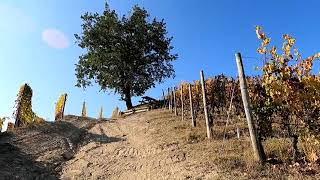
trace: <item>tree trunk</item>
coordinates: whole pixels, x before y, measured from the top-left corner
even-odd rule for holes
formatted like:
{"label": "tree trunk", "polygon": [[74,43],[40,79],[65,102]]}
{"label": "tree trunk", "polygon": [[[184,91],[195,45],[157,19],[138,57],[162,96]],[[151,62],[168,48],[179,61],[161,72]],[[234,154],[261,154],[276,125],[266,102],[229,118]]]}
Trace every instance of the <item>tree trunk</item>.
{"label": "tree trunk", "polygon": [[127,86],[124,91],[124,97],[125,95],[124,101],[125,99],[127,109],[129,110],[133,108],[131,98],[131,92],[130,87]]}

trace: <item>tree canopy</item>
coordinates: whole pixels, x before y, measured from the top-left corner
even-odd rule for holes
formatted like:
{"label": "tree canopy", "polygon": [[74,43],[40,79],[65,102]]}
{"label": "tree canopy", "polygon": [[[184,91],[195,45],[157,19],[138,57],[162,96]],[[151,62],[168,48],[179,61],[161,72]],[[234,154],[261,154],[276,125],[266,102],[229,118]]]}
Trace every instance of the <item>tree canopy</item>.
{"label": "tree canopy", "polygon": [[132,109],[131,97],[144,95],[145,91],[155,86],[156,83],[161,83],[167,78],[174,77],[174,70],[171,62],[177,59],[178,55],[171,52],[173,48],[171,44],[172,38],[167,36],[166,24],[163,19],[159,21],[155,18],[151,19],[149,13],[143,8],[136,6],[133,7],[133,11],[127,15],[120,16],[106,4],[103,14],[93,13],[86,13],[80,17],[83,21],[82,28],[82,34],[74,34],[79,46],[87,51],[79,57],[79,61],[76,65],[77,86],[85,88],[94,82],[100,85],[101,90],[111,90],[121,95],[121,100],[125,100],[128,109]]}

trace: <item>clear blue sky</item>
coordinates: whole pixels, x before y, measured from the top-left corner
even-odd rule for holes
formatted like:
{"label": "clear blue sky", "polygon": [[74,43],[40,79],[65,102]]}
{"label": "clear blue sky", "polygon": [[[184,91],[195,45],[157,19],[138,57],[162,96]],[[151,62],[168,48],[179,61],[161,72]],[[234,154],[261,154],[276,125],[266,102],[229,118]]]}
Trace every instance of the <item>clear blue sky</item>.
{"label": "clear blue sky", "polygon": [[[281,47],[280,38],[282,34],[287,33],[297,38],[297,45],[302,55],[310,55],[320,51],[320,25],[319,12],[320,2],[316,0],[311,1],[291,0],[271,0],[267,1],[245,0],[240,1],[236,0],[173,0],[109,0],[110,9],[114,9],[121,14],[125,14],[130,11],[133,5],[138,4],[146,8],[153,17],[164,18],[167,23],[169,34],[173,36],[174,51],[179,54],[179,58],[174,64],[177,77],[148,91],[147,95],[158,97],[162,89],[180,82],[184,80],[188,81],[199,79],[199,70],[203,69],[206,76],[224,73],[235,77],[236,71],[234,53],[241,51],[244,57],[253,57],[257,59],[245,58],[245,66],[248,74],[258,74],[252,68],[260,63],[256,51],[258,44],[254,30],[255,25],[262,25],[264,29],[278,46]],[[80,16],[85,12],[102,12],[105,0],[85,0],[77,1],[55,0],[39,0],[25,1],[1,0],[0,6],[0,116],[11,116],[16,95],[20,86],[25,82],[30,84],[34,91],[33,102],[33,109],[38,115],[52,120],[54,116],[54,104],[61,93],[67,92],[69,96],[66,108],[66,114],[80,114],[83,100],[87,102],[87,111],[89,116],[97,117],[100,106],[104,107],[105,111],[104,115],[108,117],[115,106],[125,108],[125,103],[118,101],[118,95],[99,92],[99,86],[90,87],[85,91],[74,86],[76,82],[74,68],[82,51],[74,42],[75,40],[73,34],[81,32],[81,21]],[[134,98],[135,103],[139,99]]]}

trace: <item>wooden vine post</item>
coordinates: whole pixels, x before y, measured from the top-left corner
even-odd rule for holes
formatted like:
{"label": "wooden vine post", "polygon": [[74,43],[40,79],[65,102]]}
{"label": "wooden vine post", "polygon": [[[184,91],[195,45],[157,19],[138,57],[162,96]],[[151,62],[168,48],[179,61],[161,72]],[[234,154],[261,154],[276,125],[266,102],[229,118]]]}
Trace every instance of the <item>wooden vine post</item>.
{"label": "wooden vine post", "polygon": [[246,79],[243,66],[242,58],[240,53],[236,53],[235,56],[236,56],[236,60],[238,71],[241,92],[243,103],[244,108],[248,125],[251,141],[256,160],[260,161],[262,164],[265,160],[265,155],[262,144],[261,143],[258,139],[256,129],[253,120],[253,118],[250,105],[250,101],[248,93]]}
{"label": "wooden vine post", "polygon": [[170,112],[171,110],[171,95],[170,88],[168,88],[167,92],[168,90],[168,108]]}
{"label": "wooden vine post", "polygon": [[228,126],[229,122],[230,114],[232,109],[232,105],[234,97],[234,93],[235,91],[236,85],[233,85],[232,87],[232,91],[230,103],[229,108],[227,112],[227,117],[226,124],[224,128],[223,135],[224,133],[224,139],[226,139],[226,130]]}
{"label": "wooden vine post", "polygon": [[183,94],[183,84],[181,84],[181,93],[180,91],[181,95],[181,99],[180,97],[181,101],[181,116],[183,121],[184,119],[184,107]]}
{"label": "wooden vine post", "polygon": [[174,86],[173,90],[173,94],[174,100],[173,105],[174,103],[174,112],[177,117],[178,115],[177,109],[177,105],[176,101],[177,103],[176,94],[176,89]]}
{"label": "wooden vine post", "polygon": [[213,124],[209,118],[208,112],[207,110],[206,93],[206,88],[204,78],[204,74],[202,69],[200,72],[200,74],[202,90],[203,103],[204,109],[204,114],[206,123],[207,135],[208,138],[211,139],[213,135],[212,132],[212,124]]}
{"label": "wooden vine post", "polygon": [[189,95],[190,105],[190,111],[192,123],[192,127],[196,127],[196,121],[194,117],[193,103],[192,100],[192,93],[191,84],[188,84]]}
{"label": "wooden vine post", "polygon": [[174,110],[174,91],[172,87],[171,89],[171,111],[173,114]]}
{"label": "wooden vine post", "polygon": [[161,99],[163,99],[163,103],[162,108],[166,108],[166,99],[165,94],[163,88],[162,90],[162,94],[163,98]]}

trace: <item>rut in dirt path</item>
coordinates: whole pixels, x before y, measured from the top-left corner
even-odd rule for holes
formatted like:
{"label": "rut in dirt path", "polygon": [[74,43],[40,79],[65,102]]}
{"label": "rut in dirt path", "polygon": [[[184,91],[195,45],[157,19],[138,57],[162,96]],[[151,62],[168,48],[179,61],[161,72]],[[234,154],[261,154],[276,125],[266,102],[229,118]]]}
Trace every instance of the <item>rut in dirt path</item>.
{"label": "rut in dirt path", "polygon": [[[191,157],[190,152],[186,150],[185,145],[181,140],[181,138],[177,138],[174,132],[167,132],[165,128],[175,117],[171,114],[162,110],[158,110],[139,114],[115,121],[98,124],[89,130],[90,133],[100,135],[99,138],[106,137],[105,139],[96,140],[80,148],[74,159],[67,162],[63,169],[61,179],[183,179],[213,177],[215,174],[212,168],[198,162]],[[117,141],[110,141],[110,137],[118,139]]]}

